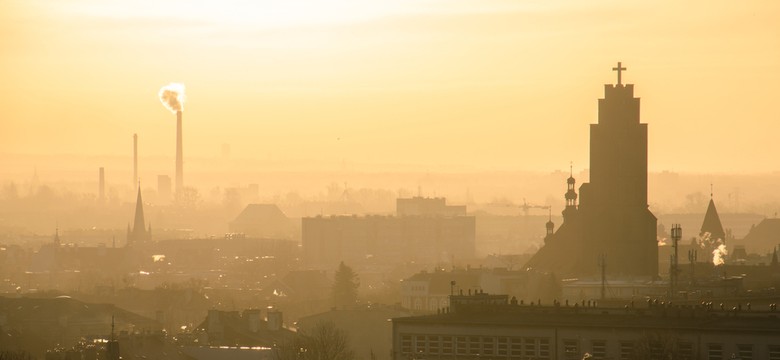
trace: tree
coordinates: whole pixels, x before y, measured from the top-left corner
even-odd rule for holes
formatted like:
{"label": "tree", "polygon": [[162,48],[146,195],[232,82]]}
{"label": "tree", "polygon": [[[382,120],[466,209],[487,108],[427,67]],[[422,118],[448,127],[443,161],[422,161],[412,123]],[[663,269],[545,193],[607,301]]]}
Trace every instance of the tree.
{"label": "tree", "polygon": [[337,328],[333,322],[320,322],[308,331],[301,330],[296,337],[281,344],[277,347],[277,358],[281,360],[355,360],[354,352],[350,349],[348,335],[342,330]]}
{"label": "tree", "polygon": [[333,287],[332,286],[333,293],[334,305],[337,307],[346,307],[356,304],[359,285],[358,275],[348,266],[342,261],[339,266],[338,270],[335,272]]}

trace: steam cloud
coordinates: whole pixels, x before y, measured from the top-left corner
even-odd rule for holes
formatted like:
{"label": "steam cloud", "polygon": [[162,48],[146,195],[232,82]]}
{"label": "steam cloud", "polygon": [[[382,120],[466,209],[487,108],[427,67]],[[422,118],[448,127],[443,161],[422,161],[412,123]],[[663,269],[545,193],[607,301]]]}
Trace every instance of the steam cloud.
{"label": "steam cloud", "polygon": [[721,244],[712,252],[713,256],[712,263],[713,261],[714,266],[719,266],[724,264],[725,262],[725,256],[728,255],[728,252],[725,245]]}
{"label": "steam cloud", "polygon": [[183,107],[185,99],[185,93],[184,95],[185,88],[183,84],[175,83],[171,83],[167,85],[162,87],[159,92],[159,96],[160,100],[164,106],[172,112],[175,113],[179,111],[183,111]]}

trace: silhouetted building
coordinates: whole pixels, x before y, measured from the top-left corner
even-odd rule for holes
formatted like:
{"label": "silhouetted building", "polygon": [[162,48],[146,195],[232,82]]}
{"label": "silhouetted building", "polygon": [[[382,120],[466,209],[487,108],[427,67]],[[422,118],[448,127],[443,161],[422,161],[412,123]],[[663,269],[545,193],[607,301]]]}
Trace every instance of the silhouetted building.
{"label": "silhouetted building", "polygon": [[201,345],[209,345],[256,346],[271,347],[292,339],[297,334],[283,326],[282,312],[274,309],[267,309],[265,320],[261,317],[261,309],[248,309],[240,313],[236,311],[209,310],[206,318],[196,329],[201,330],[208,336]]}
{"label": "silhouetted building", "polygon": [[[411,203],[403,201],[398,203],[398,216],[388,216],[372,215],[360,217],[354,216],[307,217],[302,219],[302,244],[307,265],[321,269],[333,269],[341,260],[353,266],[366,263],[395,265],[405,262],[412,262],[432,264],[472,258],[475,256],[475,218],[471,216],[451,215],[463,213],[459,210],[453,211],[447,209],[443,200],[415,198]],[[417,215],[399,215],[403,211]]]}
{"label": "silhouetted building", "polygon": [[126,246],[133,246],[142,245],[150,243],[152,238],[151,233],[151,224],[149,224],[148,230],[145,226],[143,207],[143,202],[141,194],[140,184],[138,188],[136,206],[133,225],[132,228],[128,224],[127,239]]}
{"label": "silhouetted building", "polygon": [[640,358],[659,359],[724,359],[729,358],[752,359],[780,359],[780,347],[776,340],[780,325],[776,318],[776,313],[768,307],[750,309],[741,306],[722,310],[713,305],[675,306],[654,303],[640,307],[627,302],[625,306],[611,308],[599,306],[592,302],[540,304],[536,302],[524,304],[505,295],[478,294],[451,297],[449,310],[435,315],[397,318],[393,319],[393,359],[497,359],[576,360],[587,358],[586,352],[594,359],[608,359],[631,360]]}
{"label": "silhouetted building", "polygon": [[713,199],[711,198],[709,202],[699,235],[702,237],[708,234],[709,238],[716,242],[719,238],[724,244],[726,240],[726,234],[724,230]]}
{"label": "silhouetted building", "polygon": [[406,198],[398,198],[396,204],[397,206],[396,211],[398,216],[466,216],[466,206],[462,206],[446,205],[446,198],[429,198],[417,196],[418,197]]}
{"label": "silhouetted building", "polygon": [[229,231],[233,233],[241,233],[252,237],[271,238],[291,238],[295,231],[295,227],[291,220],[274,204],[249,204],[245,208],[229,225]]}
{"label": "silhouetted building", "polygon": [[612,276],[653,277],[658,276],[658,257],[656,233],[656,217],[648,210],[647,195],[647,124],[640,123],[639,98],[633,97],[633,84],[622,84],[620,74],[623,69],[619,63],[618,68],[618,85],[605,85],[605,97],[599,100],[598,124],[591,124],[590,159],[590,182],[580,186],[579,202],[574,188],[575,180],[571,175],[567,181],[566,206],[563,212],[564,222],[555,233],[546,237],[545,244],[526,266],[569,276],[593,276],[600,273],[599,258],[605,260],[607,272]]}
{"label": "silhouetted building", "polygon": [[774,249],[780,242],[780,218],[766,218],[751,228],[747,235],[744,238],[742,242],[745,246],[749,248],[751,252],[761,252],[774,251]]}

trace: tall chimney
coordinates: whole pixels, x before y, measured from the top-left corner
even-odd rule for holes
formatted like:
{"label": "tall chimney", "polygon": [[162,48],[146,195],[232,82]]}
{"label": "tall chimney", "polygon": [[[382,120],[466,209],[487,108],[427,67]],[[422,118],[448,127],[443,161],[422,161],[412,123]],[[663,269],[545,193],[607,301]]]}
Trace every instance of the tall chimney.
{"label": "tall chimney", "polygon": [[177,110],[177,132],[176,155],[176,194],[180,195],[183,188],[183,161],[182,138],[182,112]]}
{"label": "tall chimney", "polygon": [[105,201],[105,182],[104,171],[104,167],[100,167],[99,170],[99,202],[102,202],[101,203]]}
{"label": "tall chimney", "polygon": [[138,162],[137,141],[138,137],[136,133],[133,136],[133,187],[138,186]]}

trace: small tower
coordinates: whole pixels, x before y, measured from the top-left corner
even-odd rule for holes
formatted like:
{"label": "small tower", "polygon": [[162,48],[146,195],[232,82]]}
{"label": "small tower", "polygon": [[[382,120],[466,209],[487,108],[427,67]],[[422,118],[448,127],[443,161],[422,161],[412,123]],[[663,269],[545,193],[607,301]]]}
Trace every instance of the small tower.
{"label": "small tower", "polygon": [[575,189],[576,180],[573,176],[573,170],[570,164],[570,176],[567,180],[567,191],[565,194],[566,206],[563,212],[564,220],[565,221],[573,215],[577,208],[577,198],[578,196]]}
{"label": "small tower", "polygon": [[547,223],[546,224],[546,230],[545,241],[551,237],[554,233],[554,229],[555,225],[552,220],[551,217],[551,209],[547,209],[549,210],[549,219]]}
{"label": "small tower", "polygon": [[55,230],[55,235],[53,241],[55,246],[59,246],[61,243],[61,241],[59,236],[58,225]]}

